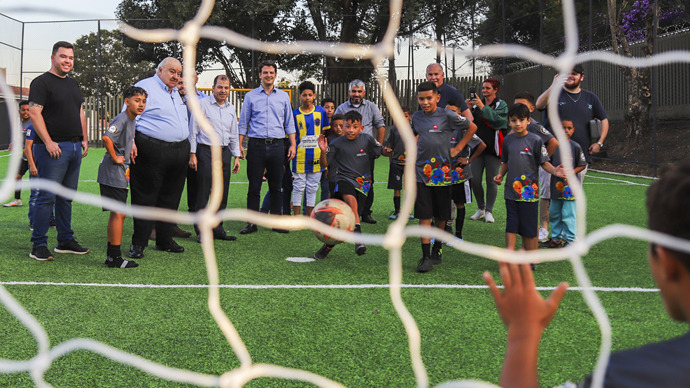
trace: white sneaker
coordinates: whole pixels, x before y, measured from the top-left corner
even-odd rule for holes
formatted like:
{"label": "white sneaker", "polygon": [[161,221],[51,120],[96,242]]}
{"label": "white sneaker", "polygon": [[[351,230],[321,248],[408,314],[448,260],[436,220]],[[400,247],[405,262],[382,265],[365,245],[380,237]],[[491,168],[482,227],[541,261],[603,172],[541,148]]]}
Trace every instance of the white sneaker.
{"label": "white sneaker", "polygon": [[8,203],[6,203],[2,206],[7,207],[21,207],[22,205],[22,201],[19,199],[14,199],[14,200]]}
{"label": "white sneaker", "polygon": [[495,222],[494,217],[493,217],[491,212],[486,211],[485,214],[485,222],[488,223],[493,223]]}
{"label": "white sneaker", "polygon": [[539,234],[538,236],[539,242],[545,242],[549,240],[549,234],[548,230],[542,227],[539,227]]}
{"label": "white sneaker", "polygon": [[469,218],[472,220],[479,220],[485,217],[485,211],[481,209],[479,209]]}

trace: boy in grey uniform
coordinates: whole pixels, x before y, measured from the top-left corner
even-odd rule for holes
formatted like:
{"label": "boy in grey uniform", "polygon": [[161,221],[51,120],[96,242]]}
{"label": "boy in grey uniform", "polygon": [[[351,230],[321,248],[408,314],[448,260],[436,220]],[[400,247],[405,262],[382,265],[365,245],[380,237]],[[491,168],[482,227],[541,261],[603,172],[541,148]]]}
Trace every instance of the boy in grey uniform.
{"label": "boy in grey uniform", "polygon": [[[102,137],[106,152],[99,166],[97,181],[100,185],[101,195],[123,203],[127,202],[129,178],[129,163],[130,159],[134,162],[135,155],[131,153],[134,140],[135,126],[134,119],[144,111],[146,105],[147,93],[143,88],[134,86],[125,90],[124,94],[125,110],[114,118]],[[108,267],[131,268],[139,266],[136,262],[122,259],[120,247],[125,214],[111,210],[107,231],[107,258],[105,263]],[[109,209],[103,208],[103,212]]]}

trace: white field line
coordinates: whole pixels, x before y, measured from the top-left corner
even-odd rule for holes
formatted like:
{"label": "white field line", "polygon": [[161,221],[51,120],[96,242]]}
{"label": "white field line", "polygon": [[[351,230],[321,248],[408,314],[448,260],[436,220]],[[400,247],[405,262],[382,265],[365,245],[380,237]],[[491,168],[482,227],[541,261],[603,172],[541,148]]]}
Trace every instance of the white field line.
{"label": "white field line", "polygon": [[[73,286],[96,287],[137,288],[168,289],[191,288],[209,288],[209,285],[200,284],[180,285],[147,284],[95,283],[75,283],[53,282],[9,281],[0,283],[5,286],[21,285],[50,286]],[[270,285],[234,284],[222,284],[217,286],[218,288],[231,289],[362,289],[389,288],[390,284],[361,284],[297,285],[286,284]],[[475,289],[488,289],[488,286],[484,285],[452,284],[402,284],[401,288]],[[591,290],[601,292],[659,292],[659,289],[651,288],[627,287],[592,287]],[[554,290],[556,287],[537,287],[538,290]],[[569,290],[576,291],[582,291],[584,287],[569,287]]]}
{"label": "white field line", "polygon": [[[605,180],[618,182],[631,185],[635,185],[647,187],[651,185],[649,184],[639,183],[633,182],[626,180],[611,178],[599,176],[587,175],[586,178],[602,179]],[[587,182],[584,183],[587,184]]]}

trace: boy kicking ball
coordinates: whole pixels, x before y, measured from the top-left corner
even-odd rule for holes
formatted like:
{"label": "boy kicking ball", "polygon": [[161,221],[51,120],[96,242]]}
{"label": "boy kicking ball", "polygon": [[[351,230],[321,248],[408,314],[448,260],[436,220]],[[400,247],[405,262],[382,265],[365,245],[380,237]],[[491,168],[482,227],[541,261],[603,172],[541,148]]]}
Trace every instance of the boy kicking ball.
{"label": "boy kicking ball", "polygon": [[504,192],[507,214],[506,237],[506,248],[514,251],[518,233],[522,236],[523,249],[528,250],[534,250],[538,248],[537,231],[539,192],[539,165],[550,174],[563,178],[565,174],[561,166],[555,167],[550,163],[547,151],[541,139],[535,134],[528,132],[527,127],[530,122],[530,111],[524,104],[515,104],[508,110],[509,124],[513,132],[504,138],[500,173],[494,177],[494,181],[500,185],[504,177],[508,174],[507,181]]}
{"label": "boy kicking ball", "polygon": [[[125,90],[124,94],[125,110],[114,118],[102,137],[106,152],[99,166],[97,181],[100,185],[101,195],[123,203],[127,203],[129,172],[129,161],[134,162],[135,155],[131,153],[134,140],[135,124],[134,120],[136,116],[142,114],[146,106],[147,92],[142,88],[133,86]],[[133,268],[139,266],[136,262],[122,259],[120,247],[125,214],[111,210],[107,230],[107,257],[105,264],[112,268]],[[108,211],[104,207],[102,211]]]}
{"label": "boy kicking ball", "polygon": [[[334,197],[341,199],[349,205],[355,214],[355,233],[361,233],[360,216],[365,201],[373,183],[371,174],[373,161],[382,154],[382,146],[370,135],[361,133],[363,128],[361,114],[356,111],[349,111],[344,116],[344,135],[335,139],[329,144],[324,135],[319,136],[318,143],[321,153],[321,166],[330,166],[337,160],[337,169],[329,173],[335,173],[335,182]],[[323,259],[332,251],[333,245],[324,244],[314,255],[314,259]],[[366,246],[361,243],[355,243],[355,253],[360,256],[366,253]]]}

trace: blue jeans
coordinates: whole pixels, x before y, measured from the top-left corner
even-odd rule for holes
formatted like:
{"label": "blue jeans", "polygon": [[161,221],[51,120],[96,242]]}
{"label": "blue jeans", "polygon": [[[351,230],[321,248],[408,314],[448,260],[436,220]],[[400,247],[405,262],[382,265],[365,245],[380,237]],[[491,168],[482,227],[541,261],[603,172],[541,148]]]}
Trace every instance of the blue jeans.
{"label": "blue jeans", "polygon": [[[60,245],[74,239],[71,223],[72,201],[47,190],[39,190],[38,196],[34,210],[34,229],[31,239],[34,248],[41,246],[47,246],[47,233],[52,210],[54,205],[57,231],[57,240]],[[44,144],[34,144],[34,155],[38,170],[39,177],[56,182],[70,189],[77,190],[82,154],[81,142],[66,141],[58,143],[62,153],[58,159],[52,159]]]}
{"label": "blue jeans", "polygon": [[577,233],[576,212],[576,202],[572,200],[551,199],[549,212],[550,224],[552,231],[552,239],[556,241],[562,241],[573,242]]}
{"label": "blue jeans", "polygon": [[[28,218],[31,226],[33,224],[35,208],[37,202],[39,190],[36,188],[32,188],[30,194],[29,203]],[[49,220],[55,220],[54,211],[54,206],[51,211],[51,215]],[[30,175],[30,179],[35,179],[35,177]]]}

